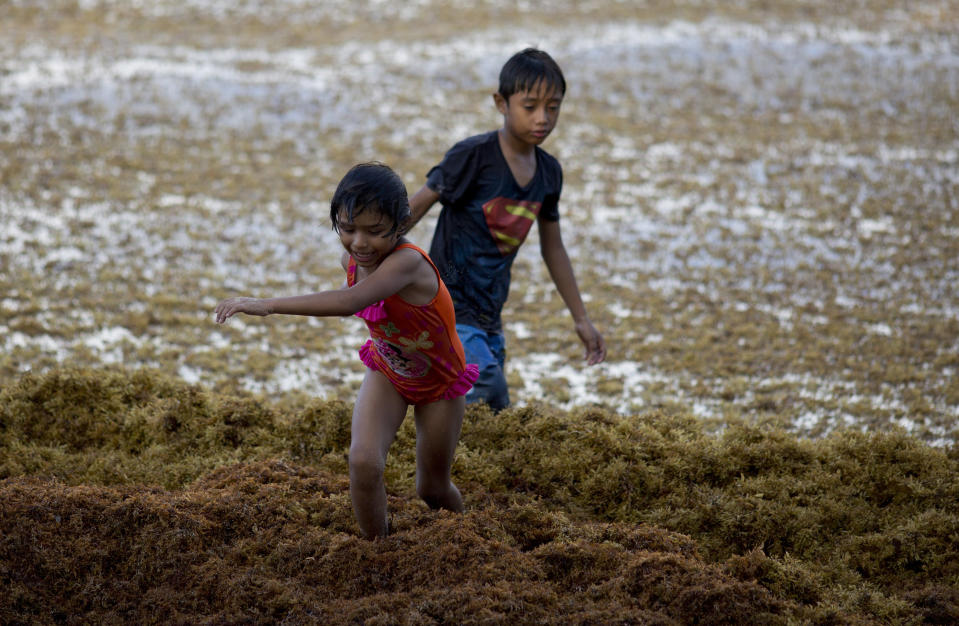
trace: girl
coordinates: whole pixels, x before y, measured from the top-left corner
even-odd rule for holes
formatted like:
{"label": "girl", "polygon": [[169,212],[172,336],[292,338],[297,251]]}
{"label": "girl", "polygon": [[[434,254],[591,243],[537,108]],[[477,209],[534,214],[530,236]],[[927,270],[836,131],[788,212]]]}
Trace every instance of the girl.
{"label": "girl", "polygon": [[428,254],[401,236],[411,214],[406,189],[399,177],[388,167],[378,162],[354,166],[339,184],[331,202],[331,221],[345,249],[341,262],[348,276],[344,288],[298,296],[264,299],[237,297],[221,301],[214,310],[218,324],[238,313],[263,316],[275,313],[320,316],[356,315],[365,319],[371,338],[358,352],[367,369],[353,410],[349,459],[350,489],[354,512],[362,534],[369,539],[387,535],[388,527],[384,470],[387,453],[410,404],[414,406],[416,429],[416,492],[430,507],[463,511],[463,498],[449,475],[463,420],[466,394],[478,376],[477,365],[465,363],[463,348],[456,331],[452,300]]}

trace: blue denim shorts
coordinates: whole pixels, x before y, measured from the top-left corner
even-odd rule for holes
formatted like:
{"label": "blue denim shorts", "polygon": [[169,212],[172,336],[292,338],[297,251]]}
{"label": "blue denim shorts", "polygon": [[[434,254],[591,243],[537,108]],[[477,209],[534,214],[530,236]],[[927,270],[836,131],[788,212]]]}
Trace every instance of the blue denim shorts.
{"label": "blue denim shorts", "polygon": [[479,377],[466,397],[467,403],[485,402],[496,412],[510,405],[510,400],[505,375],[505,342],[503,334],[498,332],[488,332],[466,324],[457,324],[456,329],[464,348],[466,363],[475,363],[479,369]]}

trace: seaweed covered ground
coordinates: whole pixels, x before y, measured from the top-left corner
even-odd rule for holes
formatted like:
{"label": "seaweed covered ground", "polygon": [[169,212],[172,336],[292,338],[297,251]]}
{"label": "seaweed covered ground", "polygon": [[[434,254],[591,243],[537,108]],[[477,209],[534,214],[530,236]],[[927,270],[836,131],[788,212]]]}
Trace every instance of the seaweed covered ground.
{"label": "seaweed covered ground", "polygon": [[[953,623],[959,620],[957,452],[959,391],[959,6],[949,0],[574,1],[420,0],[414,3],[325,0],[6,0],[0,11],[0,622],[428,622],[678,623]],[[607,363],[586,369],[569,317],[539,260],[535,231],[517,258],[506,317],[508,372],[516,406],[497,417],[471,409],[453,473],[470,509],[460,517],[430,512],[413,497],[411,433],[405,425],[388,466],[394,535],[373,544],[356,538],[345,479],[349,413],[363,370],[356,353],[365,329],[359,320],[241,319],[216,327],[211,308],[223,296],[297,293],[341,285],[337,239],[326,223],[330,194],[355,161],[384,160],[415,190],[452,142],[499,125],[490,95],[505,58],[528,44],[548,49],[564,67],[569,87],[557,130],[544,146],[563,163],[562,231],[590,312],[610,346]],[[410,236],[426,247],[436,215],[431,214]]]}
{"label": "seaweed covered ground", "polygon": [[346,476],[350,405],[340,401],[317,401],[280,407],[251,396],[220,396],[153,371],[58,371],[25,377],[0,393],[0,622],[93,623],[620,623],[787,624],[954,623],[959,615],[959,454],[923,444],[907,434],[837,433],[807,441],[742,423],[730,423],[721,437],[706,432],[701,421],[652,411],[625,417],[599,408],[570,412],[533,406],[509,409],[498,415],[471,407],[453,472],[469,508],[464,515],[431,511],[415,498],[412,420],[402,427],[387,468],[392,535],[376,542],[360,539],[353,521]]}

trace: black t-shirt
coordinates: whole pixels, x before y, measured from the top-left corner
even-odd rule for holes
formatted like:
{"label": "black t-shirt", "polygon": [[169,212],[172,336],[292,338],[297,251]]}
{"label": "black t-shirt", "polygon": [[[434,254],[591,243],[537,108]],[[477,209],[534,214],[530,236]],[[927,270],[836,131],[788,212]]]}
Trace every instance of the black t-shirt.
{"label": "black t-shirt", "polygon": [[520,187],[514,178],[499,145],[498,132],[493,131],[463,140],[452,147],[440,163],[429,171],[426,185],[439,194],[442,206],[429,254],[437,267],[453,299],[457,322],[496,332],[502,329],[500,313],[508,295],[511,276],[510,271],[517,252],[536,218],[554,221],[559,220],[558,203],[562,187],[562,171],[558,160],[536,146],[536,173],[526,187]]}

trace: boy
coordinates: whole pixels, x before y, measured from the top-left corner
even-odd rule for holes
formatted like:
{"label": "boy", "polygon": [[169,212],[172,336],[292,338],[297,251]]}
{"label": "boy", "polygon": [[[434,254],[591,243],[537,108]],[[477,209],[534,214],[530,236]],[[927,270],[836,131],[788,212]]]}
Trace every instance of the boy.
{"label": "boy", "polygon": [[505,120],[502,128],[466,139],[453,146],[438,165],[429,170],[426,184],[411,197],[412,226],[439,200],[443,206],[429,252],[454,300],[458,332],[469,362],[479,364],[480,374],[466,402],[485,401],[497,412],[510,404],[504,371],[505,355],[501,311],[508,295],[511,266],[534,221],[538,224],[541,253],[553,281],[574,320],[576,332],[586,348],[586,361],[591,365],[604,361],[606,354],[604,340],[588,318],[560,232],[558,205],[562,184],[562,170],[557,160],[539,147],[555,126],[566,87],[561,69],[547,53],[530,47],[514,55],[502,68],[493,102]]}

